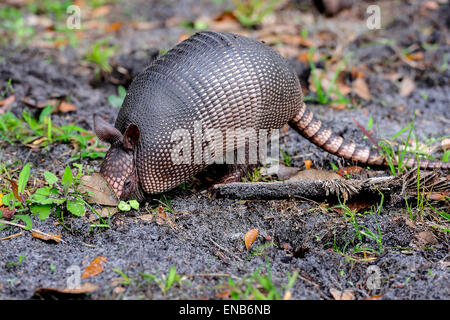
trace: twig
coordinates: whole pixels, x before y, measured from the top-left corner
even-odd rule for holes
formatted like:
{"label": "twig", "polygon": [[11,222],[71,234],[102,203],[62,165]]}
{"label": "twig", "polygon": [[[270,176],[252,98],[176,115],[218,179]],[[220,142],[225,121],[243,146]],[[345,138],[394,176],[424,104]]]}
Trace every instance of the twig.
{"label": "twig", "polygon": [[356,124],[363,132],[368,138],[372,143],[378,150],[380,152],[381,152],[381,148],[376,142],[373,138],[363,126],[353,117],[352,118],[352,119]]}
{"label": "twig", "polygon": [[233,256],[240,261],[243,261],[240,257],[231,252],[227,249],[223,247],[218,244],[213,240],[210,238],[209,240],[216,246],[222,250],[227,252],[231,255]]}
{"label": "twig", "polygon": [[8,224],[9,225],[18,227],[31,232],[35,232],[47,237],[57,242],[61,242],[66,243],[65,241],[61,239],[54,236],[55,235],[48,234],[39,230],[31,228],[32,229],[26,229],[26,226],[16,223],[15,223],[0,219],[0,223]]}
{"label": "twig", "polygon": [[20,233],[16,233],[3,238],[0,238],[0,241],[4,240],[8,240],[12,238],[17,237],[23,234],[23,232],[18,232]]}

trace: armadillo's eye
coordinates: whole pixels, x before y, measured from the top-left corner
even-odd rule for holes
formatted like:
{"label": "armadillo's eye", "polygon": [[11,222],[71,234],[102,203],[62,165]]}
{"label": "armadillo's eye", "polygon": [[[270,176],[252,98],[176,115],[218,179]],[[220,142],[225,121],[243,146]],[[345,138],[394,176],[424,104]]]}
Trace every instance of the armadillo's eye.
{"label": "armadillo's eye", "polygon": [[131,180],[126,180],[124,186],[125,189],[128,189],[131,185]]}

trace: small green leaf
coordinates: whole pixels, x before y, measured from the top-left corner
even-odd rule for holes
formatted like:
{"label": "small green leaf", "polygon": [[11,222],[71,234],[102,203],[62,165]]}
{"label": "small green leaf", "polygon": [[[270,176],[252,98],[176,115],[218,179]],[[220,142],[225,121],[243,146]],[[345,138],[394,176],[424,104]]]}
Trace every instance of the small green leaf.
{"label": "small green leaf", "polygon": [[69,166],[66,166],[62,179],[62,182],[63,186],[67,188],[72,184],[73,178],[71,170]]}
{"label": "small green leaf", "polygon": [[29,215],[16,215],[13,217],[21,220],[25,222],[25,226],[24,229],[26,230],[30,230],[32,227],[32,221]]}
{"label": "small green leaf", "polygon": [[130,211],[131,209],[131,205],[128,203],[124,201],[120,201],[119,205],[118,206],[119,210],[124,211]]}
{"label": "small green leaf", "polygon": [[136,210],[140,209],[139,208],[139,202],[135,200],[130,200],[129,203],[132,208]]}
{"label": "small green leaf", "polygon": [[51,186],[57,182],[58,180],[57,176],[50,172],[46,171],[45,173],[44,171],[44,177],[47,183]]}
{"label": "small green leaf", "polygon": [[165,286],[165,291],[167,291],[173,284],[176,279],[177,275],[176,271],[176,267],[174,266],[172,266],[169,271],[169,274],[168,274]]}
{"label": "small green leaf", "polygon": [[23,168],[20,173],[18,183],[18,192],[20,196],[22,194],[29,179],[30,174],[30,170],[31,164],[29,163],[27,163]]}
{"label": "small green leaf", "polygon": [[370,116],[368,122],[368,130],[372,130],[373,126],[373,118],[374,117]]}
{"label": "small green leaf", "polygon": [[42,221],[46,220],[49,216],[51,211],[51,205],[49,204],[45,204],[47,205],[32,205],[30,208],[31,212],[34,214],[39,214],[39,219]]}
{"label": "small green leaf", "polygon": [[79,217],[83,216],[85,212],[85,208],[84,203],[82,200],[76,199],[74,200],[68,200],[67,203],[67,210],[71,212],[73,214]]}

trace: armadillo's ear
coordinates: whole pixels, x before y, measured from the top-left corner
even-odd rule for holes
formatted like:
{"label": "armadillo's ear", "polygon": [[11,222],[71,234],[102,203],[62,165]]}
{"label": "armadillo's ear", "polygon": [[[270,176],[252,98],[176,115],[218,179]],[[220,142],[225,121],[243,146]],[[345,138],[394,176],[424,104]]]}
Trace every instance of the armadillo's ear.
{"label": "armadillo's ear", "polygon": [[127,128],[123,136],[123,145],[125,149],[133,149],[137,144],[139,140],[140,136],[140,131],[136,124],[130,124]]}
{"label": "armadillo's ear", "polygon": [[100,116],[96,114],[94,114],[94,130],[98,138],[103,141],[112,144],[118,141],[121,141],[123,137],[120,131],[107,122]]}

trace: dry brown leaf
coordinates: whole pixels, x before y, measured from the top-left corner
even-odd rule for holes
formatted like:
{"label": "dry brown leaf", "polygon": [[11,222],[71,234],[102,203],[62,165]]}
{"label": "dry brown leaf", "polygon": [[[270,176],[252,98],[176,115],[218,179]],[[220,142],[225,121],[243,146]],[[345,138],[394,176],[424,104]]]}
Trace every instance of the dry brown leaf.
{"label": "dry brown leaf", "polygon": [[12,210],[11,210],[7,207],[3,207],[5,208],[0,208],[1,214],[2,212],[2,217],[6,219],[8,219],[8,220],[13,218],[15,212],[15,208]]}
{"label": "dry brown leaf", "polygon": [[62,100],[54,99],[50,99],[46,101],[43,103],[35,103],[28,98],[24,97],[26,98],[21,99],[21,103],[22,102],[28,106],[33,108],[42,109],[46,107],[47,106],[53,106],[55,109],[51,112],[54,113],[60,112],[65,113],[77,110],[76,106]]}
{"label": "dry brown leaf", "polygon": [[305,168],[307,170],[311,169],[312,164],[312,160],[304,160]]}
{"label": "dry brown leaf", "polygon": [[414,80],[408,77],[405,77],[402,81],[400,91],[400,95],[405,97],[410,95],[415,89],[416,88]]}
{"label": "dry brown leaf", "polygon": [[82,280],[83,279],[100,274],[103,270],[105,261],[107,260],[107,258],[102,256],[98,256],[93,260],[91,262],[85,269],[81,276]]}
{"label": "dry brown leaf", "polygon": [[336,110],[343,110],[348,106],[345,104],[337,104],[334,103],[330,104],[330,107]]}
{"label": "dry brown leaf", "polygon": [[134,29],[139,30],[149,30],[153,29],[157,27],[161,24],[160,21],[131,21],[130,24]]}
{"label": "dry brown leaf", "polygon": [[51,234],[44,234],[37,232],[32,232],[32,236],[39,239],[46,241],[53,241],[57,243],[59,243],[61,240],[61,235]]}
{"label": "dry brown leaf", "polygon": [[222,291],[216,294],[215,297],[225,299],[225,298],[229,298],[231,295],[230,290],[224,290],[226,291]]}
{"label": "dry brown leaf", "polygon": [[426,2],[422,3],[422,8],[425,9],[431,10],[434,11],[439,9],[439,4],[435,1],[424,1]]}
{"label": "dry brown leaf", "polygon": [[76,106],[75,106],[72,104],[68,103],[64,101],[61,101],[61,102],[53,112],[53,113],[60,112],[65,113],[77,110]]}
{"label": "dry brown leaf", "polygon": [[355,300],[354,292],[353,291],[348,289],[343,291],[338,290],[333,288],[329,288],[331,289],[329,290],[331,294],[335,300]]}
{"label": "dry brown leaf", "polygon": [[84,283],[84,284],[78,287],[72,288],[56,289],[58,288],[39,288],[34,291],[35,296],[36,295],[45,295],[57,293],[58,294],[76,295],[94,292],[95,291],[99,289],[99,286],[91,283]]}
{"label": "dry brown leaf", "polygon": [[116,287],[113,289],[113,293],[117,295],[118,295],[124,292],[125,290],[125,288],[121,286],[117,286],[119,287]]}
{"label": "dry brown leaf", "polygon": [[110,187],[106,180],[98,173],[94,173],[93,175],[89,176],[84,176],[81,178],[83,185],[79,187],[79,191],[84,192],[90,192],[88,198],[88,203],[93,203],[110,206],[116,206],[119,202],[115,194]]}
{"label": "dry brown leaf", "polygon": [[406,58],[412,61],[422,60],[424,57],[424,53],[420,51],[420,52],[413,53],[409,54],[406,55]]}
{"label": "dry brown leaf", "polygon": [[15,102],[15,95],[12,95],[7,98],[3,100],[0,100],[0,114],[4,113],[8,111],[10,106]]}
{"label": "dry brown leaf", "polygon": [[252,229],[245,234],[244,239],[245,245],[247,249],[248,251],[249,249],[255,240],[258,235],[259,231],[258,229]]}
{"label": "dry brown leaf", "polygon": [[425,243],[436,244],[438,243],[437,239],[431,231],[423,231],[418,234],[418,237],[424,241]]}
{"label": "dry brown leaf", "polygon": [[361,299],[364,300],[378,300],[380,299],[385,295],[381,294],[380,295],[376,295]]}
{"label": "dry brown leaf", "polygon": [[89,16],[95,18],[106,16],[110,12],[111,8],[111,7],[107,5],[103,5],[95,9],[91,12]]}
{"label": "dry brown leaf", "polygon": [[443,192],[433,192],[429,195],[428,199],[436,201],[440,201],[443,200],[450,195],[450,194]]}
{"label": "dry brown leaf", "polygon": [[105,31],[108,32],[112,32],[110,33],[116,32],[123,26],[123,22],[119,21],[115,21],[117,22],[114,22],[105,27]]}
{"label": "dry brown leaf", "polygon": [[362,167],[358,166],[349,166],[351,167],[342,168],[336,173],[342,176],[346,176],[348,174],[357,174],[364,170]]}
{"label": "dry brown leaf", "polygon": [[366,82],[364,79],[365,78],[357,78],[354,82],[353,80],[352,88],[355,93],[360,97],[365,100],[370,100],[371,98],[371,96],[370,91]]}
{"label": "dry brown leaf", "polygon": [[306,38],[303,37],[299,35],[295,35],[283,34],[285,35],[281,35],[280,38],[283,43],[285,43],[293,45],[297,45],[307,47],[312,47],[314,44],[313,40]]}

